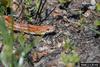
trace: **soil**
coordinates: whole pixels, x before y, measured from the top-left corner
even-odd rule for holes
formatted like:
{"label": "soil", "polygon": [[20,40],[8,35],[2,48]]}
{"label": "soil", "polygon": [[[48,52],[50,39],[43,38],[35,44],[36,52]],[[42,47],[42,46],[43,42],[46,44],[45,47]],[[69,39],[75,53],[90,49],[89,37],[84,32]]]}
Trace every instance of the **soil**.
{"label": "soil", "polygon": [[[88,7],[87,5],[84,9],[84,5],[81,5],[85,2],[90,4],[91,0],[73,0],[67,5],[62,4],[58,3],[58,0],[47,0],[47,4],[46,4],[45,8],[48,8],[49,12],[53,9],[54,9],[50,15],[46,20],[42,22],[43,26],[45,24],[49,24],[55,26],[55,31],[47,34],[43,36],[40,42],[33,47],[28,56],[29,58],[29,63],[25,62],[26,67],[63,67],[67,66],[61,61],[61,53],[64,52],[64,48],[63,50],[64,44],[66,39],[70,39],[71,43],[73,43],[73,47],[74,45],[76,48],[75,52],[79,55],[80,59],[80,60],[77,65],[75,66],[78,67],[79,67],[80,64],[79,63],[100,63],[100,34],[98,34],[91,29],[94,28],[98,28],[95,25],[95,20],[100,19],[100,11],[99,13],[94,9],[90,9],[86,7]],[[30,36],[30,39],[31,37],[30,42],[32,38],[36,38],[38,36],[33,36],[34,35]],[[100,0],[96,0],[97,3],[100,2]],[[97,30],[100,31],[100,28]]]}
{"label": "soil", "polygon": [[[44,36],[42,40],[39,45],[35,48],[37,51],[38,52],[40,48],[44,49],[45,52],[46,50],[48,54],[46,56],[46,54],[41,57],[40,60],[34,63],[34,67],[65,67],[65,66],[61,60],[60,59],[60,55],[62,51],[63,53],[63,49],[62,48],[64,44],[64,40],[67,38],[69,38],[76,48],[77,48],[76,51],[79,54],[80,58],[80,63],[100,63],[100,36],[95,33],[95,32],[90,29],[94,27],[95,27],[94,22],[95,20],[99,18],[100,17],[96,15],[92,12],[95,12],[96,14],[96,10],[91,10],[89,9],[85,11],[81,16],[77,10],[80,10],[82,8],[82,4],[83,2],[90,3],[90,0],[74,0],[70,3],[66,9],[60,8],[63,6],[61,5],[55,0],[48,0],[48,5],[49,9],[51,9],[56,6],[56,9],[52,12],[51,16],[55,18],[51,18],[49,17],[47,21],[43,22],[44,24],[47,23],[48,23],[48,21],[52,19],[52,20],[51,24],[56,27],[55,33],[49,34],[51,35]],[[99,0],[96,0],[96,2],[100,2]],[[83,18],[82,22],[79,20]]]}

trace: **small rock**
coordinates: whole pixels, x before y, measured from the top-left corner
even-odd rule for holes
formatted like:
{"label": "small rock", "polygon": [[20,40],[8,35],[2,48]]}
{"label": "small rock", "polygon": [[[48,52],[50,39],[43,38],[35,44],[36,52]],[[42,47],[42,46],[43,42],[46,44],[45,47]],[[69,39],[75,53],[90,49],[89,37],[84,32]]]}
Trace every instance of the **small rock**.
{"label": "small rock", "polygon": [[85,17],[89,17],[91,13],[90,10],[88,10],[83,14]]}

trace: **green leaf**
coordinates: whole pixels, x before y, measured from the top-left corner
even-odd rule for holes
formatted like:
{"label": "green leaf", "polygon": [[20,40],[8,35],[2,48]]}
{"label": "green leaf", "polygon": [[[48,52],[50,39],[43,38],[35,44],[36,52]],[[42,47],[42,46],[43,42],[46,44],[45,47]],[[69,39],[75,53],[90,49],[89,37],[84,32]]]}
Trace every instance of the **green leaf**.
{"label": "green leaf", "polygon": [[61,53],[61,59],[65,64],[68,63],[75,63],[79,62],[80,58],[77,53],[73,50],[71,54],[67,54],[63,53],[65,52]]}
{"label": "green leaf", "polygon": [[11,37],[9,32],[8,34],[7,26],[6,28],[5,22],[3,17],[0,17],[0,26],[1,34],[3,37],[3,41],[5,45],[9,45],[7,44],[11,45],[12,39],[11,40],[12,35]]}
{"label": "green leaf", "polygon": [[38,10],[39,9],[40,1],[42,0],[35,0],[36,9]]}
{"label": "green leaf", "polygon": [[23,46],[26,40],[25,36],[22,34],[20,34],[18,38],[18,40],[21,46]]}
{"label": "green leaf", "polygon": [[5,24],[5,21],[3,17],[1,15],[0,18],[0,28],[1,34],[3,38],[3,46],[4,44],[3,49],[0,55],[0,58],[5,67],[10,67],[10,66],[13,61],[12,61],[13,47],[13,35],[12,37],[11,33],[9,33]]}
{"label": "green leaf", "polygon": [[95,23],[96,26],[100,26],[100,20],[96,20]]}
{"label": "green leaf", "polygon": [[99,11],[100,11],[100,3],[97,3],[96,6],[96,10]]}
{"label": "green leaf", "polygon": [[57,0],[62,4],[63,4],[71,1],[72,0]]}
{"label": "green leaf", "polygon": [[94,29],[95,28],[90,28],[91,30],[100,35],[100,32]]}
{"label": "green leaf", "polygon": [[32,0],[25,0],[25,2],[27,5],[28,6],[32,4]]}
{"label": "green leaf", "polygon": [[6,27],[4,18],[0,16],[0,29],[2,32],[2,34],[7,35],[8,33],[7,32],[7,28]]}
{"label": "green leaf", "polygon": [[0,4],[0,15],[3,15],[5,11],[5,7]]}
{"label": "green leaf", "polygon": [[70,49],[71,44],[70,39],[67,38],[67,40],[65,40],[64,49]]}
{"label": "green leaf", "polygon": [[0,56],[1,59],[3,64],[6,66],[4,67],[9,66],[10,66],[10,65],[12,61],[12,51],[11,47],[7,46],[4,46]]}
{"label": "green leaf", "polygon": [[65,64],[69,62],[69,56],[65,56],[67,55],[65,53],[61,53],[61,59]]}
{"label": "green leaf", "polygon": [[72,55],[69,57],[71,57],[70,62],[76,63],[79,62],[80,59],[78,55],[75,51],[72,51]]}
{"label": "green leaf", "polygon": [[70,50],[68,49],[72,50],[76,48],[75,47],[69,38],[68,37],[66,41],[65,39],[64,49],[66,50],[66,49]]}

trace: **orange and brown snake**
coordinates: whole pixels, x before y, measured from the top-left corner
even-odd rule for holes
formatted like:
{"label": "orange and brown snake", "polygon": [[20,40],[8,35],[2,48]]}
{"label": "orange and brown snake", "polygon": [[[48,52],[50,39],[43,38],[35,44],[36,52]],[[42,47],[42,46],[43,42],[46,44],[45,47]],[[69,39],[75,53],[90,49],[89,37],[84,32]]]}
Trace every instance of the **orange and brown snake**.
{"label": "orange and brown snake", "polygon": [[[13,29],[16,31],[25,32],[26,33],[35,34],[42,35],[46,33],[52,32],[56,29],[55,28],[54,26],[46,25],[40,26],[36,25],[26,24],[19,22],[21,23],[18,23],[14,21],[13,25]],[[5,20],[5,23],[8,28],[11,28],[11,23],[12,21],[11,16],[4,16]]]}

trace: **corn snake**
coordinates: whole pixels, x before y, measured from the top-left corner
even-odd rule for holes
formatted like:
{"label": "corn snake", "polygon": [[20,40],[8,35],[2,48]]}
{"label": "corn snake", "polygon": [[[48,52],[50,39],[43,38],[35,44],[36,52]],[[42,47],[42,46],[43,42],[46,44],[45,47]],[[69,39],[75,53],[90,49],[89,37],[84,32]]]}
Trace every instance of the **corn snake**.
{"label": "corn snake", "polygon": [[[14,21],[13,25],[13,29],[16,31],[18,31],[32,34],[43,35],[46,33],[49,33],[54,31],[55,29],[55,27],[54,26],[46,25],[40,26],[36,25],[26,24],[19,22],[21,23],[18,23]],[[8,28],[11,28],[11,20],[12,22],[11,18],[12,20],[11,16],[4,16],[5,20],[5,23]]]}

